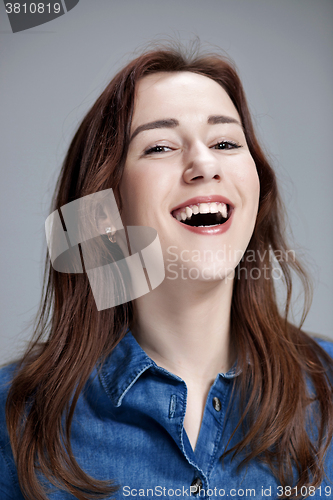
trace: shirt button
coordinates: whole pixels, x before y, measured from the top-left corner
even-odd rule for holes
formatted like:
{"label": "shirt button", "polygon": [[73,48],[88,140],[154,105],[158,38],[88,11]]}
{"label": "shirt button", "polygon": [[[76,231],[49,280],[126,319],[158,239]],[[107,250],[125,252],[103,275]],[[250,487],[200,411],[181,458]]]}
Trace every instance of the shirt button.
{"label": "shirt button", "polygon": [[200,491],[203,485],[202,480],[198,477],[199,478],[195,478],[191,484],[191,493],[194,495],[196,495],[201,492]]}
{"label": "shirt button", "polygon": [[221,403],[218,397],[214,397],[212,403],[213,401],[213,405],[214,409],[218,412],[221,411]]}

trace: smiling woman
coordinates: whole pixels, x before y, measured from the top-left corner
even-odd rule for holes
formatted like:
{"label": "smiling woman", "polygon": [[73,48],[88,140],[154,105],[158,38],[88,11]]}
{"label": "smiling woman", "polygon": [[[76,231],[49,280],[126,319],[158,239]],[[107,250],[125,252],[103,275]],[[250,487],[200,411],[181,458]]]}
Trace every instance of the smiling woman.
{"label": "smiling woman", "polygon": [[[333,344],[312,338],[288,320],[292,288],[292,271],[300,276],[307,292],[308,281],[297,259],[291,257],[283,233],[283,212],[274,175],[256,139],[241,83],[232,64],[220,55],[186,56],[177,50],[162,48],[139,56],[115,76],[81,123],[66,156],[56,190],[52,210],[56,210],[73,201],[109,188],[113,188],[124,226],[149,226],[157,231],[164,259],[165,279],[158,287],[130,302],[101,311],[97,310],[86,274],[57,273],[48,260],[45,293],[35,333],[36,337],[23,359],[2,369],[0,456],[0,498],[20,499],[119,498],[126,496],[180,496],[197,495],[201,498],[250,495],[262,498],[330,497],[333,465],[332,435],[333,431]],[[104,212],[90,214],[101,235],[122,254],[119,235]],[[283,314],[277,302],[275,286],[276,273],[287,289]]]}
{"label": "smiling woman", "polygon": [[[259,196],[259,180],[255,163],[249,150],[238,112],[226,91],[215,81],[200,74],[183,72],[159,73],[146,76],[138,83],[132,123],[133,134],[128,150],[125,168],[120,189],[121,198],[128,201],[123,209],[122,218],[125,225],[147,225],[157,229],[164,250],[175,243],[180,253],[185,247],[203,251],[208,248],[215,254],[227,246],[233,250],[228,254],[240,259],[246,248],[252,235],[258,210]],[[181,281],[179,285],[186,294],[193,293],[198,284]],[[233,272],[238,262],[226,260],[218,264]],[[216,297],[220,294],[225,285],[220,281],[214,285]],[[173,286],[166,280],[160,289],[161,297],[168,297],[163,287]],[[217,261],[213,258],[210,263],[211,270],[216,269]],[[202,262],[207,276],[209,262]],[[227,286],[232,289],[232,278]],[[205,235],[210,238],[197,237]]]}

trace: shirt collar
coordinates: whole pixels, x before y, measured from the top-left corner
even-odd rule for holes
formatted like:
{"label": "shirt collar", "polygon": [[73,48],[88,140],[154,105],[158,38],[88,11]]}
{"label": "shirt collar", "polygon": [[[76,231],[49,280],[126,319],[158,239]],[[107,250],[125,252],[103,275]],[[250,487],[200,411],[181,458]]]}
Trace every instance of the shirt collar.
{"label": "shirt collar", "polygon": [[[123,339],[117,345],[105,361],[100,372],[100,380],[105,390],[116,407],[120,406],[125,395],[131,388],[142,374],[147,370],[153,368],[167,376],[177,380],[182,381],[182,379],[163,368],[158,366],[145,352],[138,343],[129,329],[128,329]],[[236,368],[236,362],[231,369],[226,373],[221,373],[218,375],[224,379],[232,379],[238,376],[242,371]]]}
{"label": "shirt collar", "polygon": [[144,372],[152,366],[156,364],[143,350],[137,342],[129,329],[125,336],[117,345],[104,363],[100,374],[100,378],[103,386],[116,407],[120,406],[123,398],[127,392],[141,375]]}

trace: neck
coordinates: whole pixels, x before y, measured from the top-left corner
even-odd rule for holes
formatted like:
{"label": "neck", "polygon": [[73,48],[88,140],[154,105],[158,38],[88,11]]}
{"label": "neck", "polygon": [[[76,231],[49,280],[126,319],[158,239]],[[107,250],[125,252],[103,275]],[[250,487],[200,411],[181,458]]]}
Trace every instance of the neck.
{"label": "neck", "polygon": [[177,281],[165,280],[160,286],[148,294],[136,300],[134,306],[134,320],[131,326],[133,334],[143,349],[157,364],[191,384],[199,384],[205,387],[213,381],[218,373],[228,371],[232,366],[234,359],[230,337],[230,315],[233,280],[214,282]]}

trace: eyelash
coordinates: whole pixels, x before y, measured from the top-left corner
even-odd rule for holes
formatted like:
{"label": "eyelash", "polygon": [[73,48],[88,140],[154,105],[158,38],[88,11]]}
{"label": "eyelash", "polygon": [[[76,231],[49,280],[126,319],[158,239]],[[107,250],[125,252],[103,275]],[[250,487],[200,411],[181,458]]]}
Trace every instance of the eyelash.
{"label": "eyelash", "polygon": [[[219,142],[212,147],[215,149],[228,150],[233,149],[237,149],[242,147],[241,145],[235,142],[231,141],[221,141]],[[168,149],[173,149],[166,146],[160,145],[156,145],[144,151],[144,155],[163,153],[164,151],[157,151],[157,149],[161,149],[163,150],[163,148]],[[221,148],[215,146],[226,145],[229,147],[225,148]]]}
{"label": "eyelash", "polygon": [[[219,149],[237,149],[242,147],[241,145],[235,142],[231,141],[221,141],[214,145],[214,148]],[[232,147],[222,148],[218,148],[215,146],[219,146],[222,145],[227,145]]]}
{"label": "eyelash", "polygon": [[158,145],[156,145],[148,149],[144,152],[144,155],[147,155],[155,153],[160,153],[165,151],[156,151],[158,148],[163,149],[163,148],[172,149],[166,146]]}

